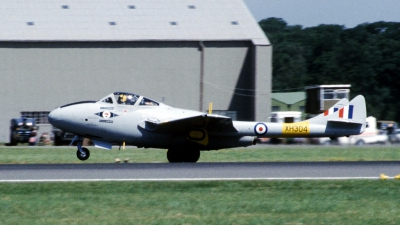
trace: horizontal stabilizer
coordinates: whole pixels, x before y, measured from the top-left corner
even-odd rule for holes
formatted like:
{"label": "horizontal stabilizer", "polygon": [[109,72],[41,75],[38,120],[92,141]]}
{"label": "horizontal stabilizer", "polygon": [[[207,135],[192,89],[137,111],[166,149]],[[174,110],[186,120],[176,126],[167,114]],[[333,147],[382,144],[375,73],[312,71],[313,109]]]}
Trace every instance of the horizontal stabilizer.
{"label": "horizontal stabilizer", "polygon": [[345,119],[329,119],[328,122],[337,123],[342,123],[357,124],[363,124],[359,122],[361,121],[357,121]]}

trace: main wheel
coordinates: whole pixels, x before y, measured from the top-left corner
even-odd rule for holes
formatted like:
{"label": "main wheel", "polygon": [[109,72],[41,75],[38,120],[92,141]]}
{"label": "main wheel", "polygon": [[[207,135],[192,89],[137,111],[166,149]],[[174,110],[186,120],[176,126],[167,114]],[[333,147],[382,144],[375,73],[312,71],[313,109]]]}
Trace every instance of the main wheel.
{"label": "main wheel", "polygon": [[173,149],[169,149],[167,152],[167,158],[170,163],[176,163],[183,162],[183,152],[179,150]]}
{"label": "main wheel", "polygon": [[198,161],[200,157],[200,151],[198,150],[194,150],[188,149],[190,150],[173,149],[169,149],[167,152],[167,158],[170,163],[180,163],[184,162],[189,163],[194,163]]}
{"label": "main wheel", "polygon": [[83,161],[86,160],[90,157],[90,151],[86,148],[82,147],[81,149],[83,150],[81,152],[78,148],[77,153],[78,160],[79,159]]}
{"label": "main wheel", "polygon": [[200,151],[198,150],[187,150],[184,155],[185,157],[184,162],[194,163],[198,161],[200,157]]}

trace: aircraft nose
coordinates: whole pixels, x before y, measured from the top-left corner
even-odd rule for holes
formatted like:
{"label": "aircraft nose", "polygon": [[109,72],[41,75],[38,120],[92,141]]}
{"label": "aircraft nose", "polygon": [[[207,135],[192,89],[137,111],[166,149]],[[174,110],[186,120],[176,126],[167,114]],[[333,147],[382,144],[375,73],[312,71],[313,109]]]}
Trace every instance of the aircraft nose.
{"label": "aircraft nose", "polygon": [[50,123],[54,126],[57,126],[58,121],[62,120],[61,119],[61,112],[60,108],[59,108],[52,110],[48,115],[48,119]]}

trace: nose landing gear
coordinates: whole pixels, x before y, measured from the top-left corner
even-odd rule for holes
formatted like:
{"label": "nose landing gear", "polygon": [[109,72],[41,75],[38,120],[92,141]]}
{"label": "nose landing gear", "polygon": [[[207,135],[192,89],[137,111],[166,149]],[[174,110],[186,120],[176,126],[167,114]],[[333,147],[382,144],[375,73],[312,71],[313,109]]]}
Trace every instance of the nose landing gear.
{"label": "nose landing gear", "polygon": [[79,137],[77,143],[78,150],[77,151],[77,158],[83,161],[87,160],[90,156],[90,152],[87,148],[83,147],[82,146],[82,139],[83,138]]}

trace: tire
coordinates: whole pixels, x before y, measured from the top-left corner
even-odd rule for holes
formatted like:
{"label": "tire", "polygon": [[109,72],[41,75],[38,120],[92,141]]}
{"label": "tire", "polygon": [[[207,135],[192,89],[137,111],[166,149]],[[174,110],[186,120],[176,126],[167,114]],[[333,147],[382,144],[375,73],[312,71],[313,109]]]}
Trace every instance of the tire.
{"label": "tire", "polygon": [[10,146],[16,146],[18,143],[18,139],[17,141],[14,137],[17,135],[13,132],[14,133],[10,134],[10,144],[9,142]]}
{"label": "tire", "polygon": [[10,141],[9,145],[11,146],[15,146],[19,143],[18,142],[12,139],[10,139]]}
{"label": "tire", "polygon": [[78,148],[77,153],[78,160],[79,159],[83,161],[87,160],[90,156],[90,151],[86,148],[82,147],[81,150],[82,148],[82,153]]}
{"label": "tire", "polygon": [[196,163],[199,160],[200,156],[200,151],[198,150],[189,150],[184,153],[187,153],[183,155],[185,156],[184,162],[192,163]]}
{"label": "tire", "polygon": [[198,150],[194,150],[188,149],[190,150],[173,149],[169,149],[167,152],[167,158],[170,163],[195,163],[199,160],[200,156],[200,151]]}
{"label": "tire", "polygon": [[182,151],[174,149],[169,149],[167,152],[167,158],[170,163],[182,163],[183,161],[183,156]]}
{"label": "tire", "polygon": [[357,146],[361,146],[365,145],[365,142],[362,140],[358,140],[355,145]]}

